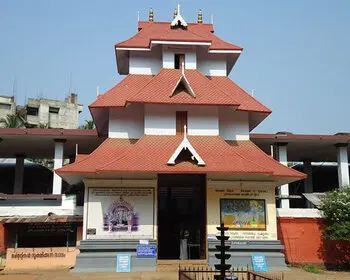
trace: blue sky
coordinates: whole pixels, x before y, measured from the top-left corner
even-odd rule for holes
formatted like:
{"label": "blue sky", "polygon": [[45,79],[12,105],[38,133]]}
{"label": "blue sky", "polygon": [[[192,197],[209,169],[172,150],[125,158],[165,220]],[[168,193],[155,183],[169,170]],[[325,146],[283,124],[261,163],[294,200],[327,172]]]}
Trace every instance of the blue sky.
{"label": "blue sky", "polygon": [[[295,133],[318,133],[331,134],[342,131],[350,132],[350,32],[350,0],[327,1],[321,0],[267,1],[255,0],[235,1],[199,1],[180,1],[182,14],[187,22],[196,21],[198,9],[203,9],[203,22],[210,22],[210,14],[214,17],[215,33],[225,40],[243,47],[244,51],[229,77],[248,91],[254,90],[254,96],[274,111],[254,132],[274,133],[278,131],[289,131]],[[97,85],[103,93],[123,78],[117,74],[113,45],[130,37],[137,31],[137,11],[139,11],[141,20],[147,20],[149,7],[154,7],[155,20],[168,21],[172,19],[173,11],[179,1],[132,1],[102,0],[98,1],[68,0],[55,1],[45,0],[18,1],[14,0],[0,0],[0,95],[12,95],[14,80],[16,85],[16,99],[18,104],[23,104],[26,97],[40,97],[62,99],[69,93],[69,89],[78,93],[80,103],[85,105],[84,111],[81,115],[81,122],[90,118],[87,106],[95,99]]]}

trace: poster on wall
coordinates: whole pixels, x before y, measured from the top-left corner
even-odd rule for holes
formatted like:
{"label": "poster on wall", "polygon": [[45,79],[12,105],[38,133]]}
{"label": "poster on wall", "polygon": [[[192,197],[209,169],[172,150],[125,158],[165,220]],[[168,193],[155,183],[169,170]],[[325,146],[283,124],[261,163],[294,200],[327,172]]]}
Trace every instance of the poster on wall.
{"label": "poster on wall", "polygon": [[266,215],[265,200],[261,199],[220,199],[220,216],[221,221],[224,225],[230,229],[239,230],[266,230]]}
{"label": "poster on wall", "polygon": [[150,188],[111,188],[89,188],[87,224],[87,239],[153,239],[154,235],[154,189]]}

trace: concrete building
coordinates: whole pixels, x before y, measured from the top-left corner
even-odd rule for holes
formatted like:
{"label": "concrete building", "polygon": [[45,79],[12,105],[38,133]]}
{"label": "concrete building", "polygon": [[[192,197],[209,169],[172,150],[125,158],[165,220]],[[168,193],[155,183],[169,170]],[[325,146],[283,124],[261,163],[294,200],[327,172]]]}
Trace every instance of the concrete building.
{"label": "concrete building", "polygon": [[39,99],[29,98],[26,107],[27,114],[26,115],[26,120],[29,126],[34,127],[38,127],[41,125],[47,126],[49,128],[56,128],[73,129],[78,128],[79,122],[79,114],[83,111],[83,106],[80,104],[78,104],[78,99],[76,94],[73,93],[63,101],[59,101],[41,98]]}
{"label": "concrete building", "polygon": [[27,123],[27,127],[33,128],[38,127],[52,128],[75,129],[79,127],[79,115],[83,109],[83,105],[78,104],[78,95],[73,93],[63,101],[60,101],[43,98],[29,98],[27,103],[23,106],[16,106],[14,97],[0,96],[0,118],[6,118],[7,115],[12,115],[17,113],[25,119]]}
{"label": "concrete building", "polygon": [[[0,119],[6,118],[7,115],[11,115],[15,113],[16,111],[16,106],[14,98],[14,96],[0,96]],[[1,128],[1,123],[0,126]]]}

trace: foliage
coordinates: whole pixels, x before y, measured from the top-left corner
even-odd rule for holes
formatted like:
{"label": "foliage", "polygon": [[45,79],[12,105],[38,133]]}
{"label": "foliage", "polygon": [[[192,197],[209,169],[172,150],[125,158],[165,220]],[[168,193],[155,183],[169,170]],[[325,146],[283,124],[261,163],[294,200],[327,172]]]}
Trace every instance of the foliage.
{"label": "foliage", "polygon": [[303,269],[308,272],[317,274],[321,272],[321,270],[319,268],[312,264],[305,264],[307,265],[303,266]]}
{"label": "foliage", "polygon": [[1,123],[3,127],[8,128],[25,128],[26,126],[26,121],[21,116],[17,114],[12,114],[14,115],[7,115],[6,118],[4,118],[0,119],[0,125]]}
{"label": "foliage", "polygon": [[49,127],[47,123],[40,123],[39,126],[39,128],[44,129],[48,129]]}
{"label": "foliage", "polygon": [[345,187],[337,189],[327,193],[325,198],[322,200],[321,209],[325,218],[326,222],[326,227],[323,233],[323,237],[326,239],[339,241],[342,240],[350,241],[350,186]]}
{"label": "foliage", "polygon": [[87,124],[80,126],[80,129],[88,129],[86,130],[90,129],[94,129],[95,127],[93,120],[85,120],[85,123]]}

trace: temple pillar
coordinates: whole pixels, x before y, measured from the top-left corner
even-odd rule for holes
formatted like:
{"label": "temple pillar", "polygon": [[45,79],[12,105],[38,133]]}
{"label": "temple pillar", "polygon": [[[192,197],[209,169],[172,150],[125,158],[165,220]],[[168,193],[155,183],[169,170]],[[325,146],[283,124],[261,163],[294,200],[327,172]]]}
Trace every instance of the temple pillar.
{"label": "temple pillar", "polygon": [[[287,166],[288,162],[287,157],[287,143],[277,143],[278,159],[279,162],[284,165]],[[286,184],[279,187],[279,194],[282,196],[289,196],[289,184]],[[280,206],[282,208],[290,208],[290,203],[289,199],[285,198],[281,198],[280,201],[281,201]]]}
{"label": "temple pillar", "polygon": [[349,171],[348,152],[348,144],[344,143],[338,143],[340,144],[336,144],[337,153],[338,173],[338,183],[339,187],[349,186],[350,184],[349,175]]}
{"label": "temple pillar", "polygon": [[[54,170],[61,168],[63,165],[63,161],[64,143],[67,141],[64,139],[55,139],[54,162]],[[55,170],[54,173],[53,182],[52,193],[53,194],[61,194],[62,192],[62,178],[56,174]]]}

